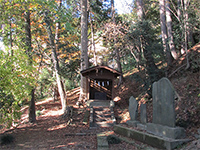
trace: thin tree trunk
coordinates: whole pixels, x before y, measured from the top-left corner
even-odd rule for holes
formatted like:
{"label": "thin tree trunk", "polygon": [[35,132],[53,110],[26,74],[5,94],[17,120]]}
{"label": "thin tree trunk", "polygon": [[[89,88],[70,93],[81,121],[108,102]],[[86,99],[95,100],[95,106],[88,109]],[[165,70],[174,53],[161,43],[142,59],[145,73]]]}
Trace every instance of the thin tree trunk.
{"label": "thin tree trunk", "polygon": [[60,96],[62,108],[62,113],[65,114],[66,112],[66,102],[65,95],[61,81],[61,78],[59,74],[59,65],[57,57],[56,48],[54,41],[54,39],[51,28],[50,23],[50,18],[48,17],[48,13],[46,10],[44,20],[45,21],[47,30],[48,36],[49,39],[52,52],[52,57],[54,68],[55,73],[57,82],[58,89]]}
{"label": "thin tree trunk", "polygon": [[[58,17],[58,22],[56,24],[56,29],[55,38],[55,42],[56,52],[59,51],[59,45],[60,31],[60,22]],[[64,95],[64,99],[67,100],[67,96],[66,93],[63,83],[62,79],[60,76],[60,80],[61,82],[62,88]],[[58,9],[60,10],[62,6],[62,0],[58,1]],[[68,103],[67,101],[63,104],[64,106],[64,108],[68,107],[65,105],[68,105]]]}
{"label": "thin tree trunk", "polygon": [[190,48],[195,44],[192,31],[192,25],[189,25],[189,19],[188,8],[190,4],[190,0],[184,0],[184,6],[185,20],[187,30],[186,28],[187,36],[187,40],[189,49]]}
{"label": "thin tree trunk", "polygon": [[94,52],[93,50],[94,55],[93,53],[94,57],[94,65],[96,66],[97,65],[97,61],[96,50],[94,36],[93,26],[91,14],[90,12],[90,19],[91,29],[92,41],[92,45]]}
{"label": "thin tree trunk", "polygon": [[[122,72],[122,69],[120,59],[119,50],[117,46],[116,48],[116,41],[117,35],[115,27],[116,28],[115,26],[114,29],[114,47],[116,54],[116,56],[117,60],[116,58],[118,70],[120,72]],[[114,0],[111,0],[111,10],[112,20],[114,24],[115,25],[116,25],[115,18],[115,11],[114,4]],[[124,79],[123,78],[123,74],[119,77],[119,81],[118,86],[121,85]]]}
{"label": "thin tree trunk", "polygon": [[175,49],[175,46],[173,38],[172,29],[172,21],[170,9],[170,1],[168,0],[166,0],[165,7],[166,5],[166,23],[167,27],[168,39],[169,46],[171,53],[172,56],[174,60],[178,59],[178,56]]}
{"label": "thin tree trunk", "polygon": [[165,0],[159,0],[160,10],[160,21],[161,31],[162,37],[163,49],[164,53],[166,56],[166,60],[169,66],[172,62],[172,58],[171,54],[169,50],[169,45],[167,43],[167,37],[168,39],[167,32],[166,24],[165,9]]}
{"label": "thin tree trunk", "polygon": [[188,0],[184,0],[184,7],[183,11],[184,19],[184,38],[185,40],[184,45],[184,49],[186,53],[186,56],[187,64],[185,69],[188,69],[190,66],[188,55],[188,47],[187,46],[188,42],[187,44],[188,40],[188,33],[187,35],[188,31],[188,15],[187,8],[189,5],[187,4],[189,4]]}
{"label": "thin tree trunk", "polygon": [[139,60],[134,53],[132,49],[130,49],[132,55],[135,59],[138,64],[139,62]]}
{"label": "thin tree trunk", "polygon": [[[87,69],[88,67],[88,25],[87,8],[87,0],[81,0],[81,70]],[[80,102],[85,100],[86,98],[87,100],[87,79],[81,75],[81,87],[79,100],[78,100],[77,104],[78,106]]]}
{"label": "thin tree trunk", "polygon": [[[182,0],[178,0],[177,4],[178,6],[177,14],[179,22],[181,23],[180,29],[183,30],[184,29],[183,25],[184,23],[182,21],[183,15],[183,11],[182,10],[184,9],[183,5],[183,1]],[[185,50],[184,52],[184,38],[183,37],[184,33],[182,31],[180,34],[181,39],[180,43],[181,41],[181,54],[184,54]]]}
{"label": "thin tree trunk", "polygon": [[29,122],[33,123],[36,122],[35,106],[35,89],[32,89],[31,94],[31,100],[29,106]]}
{"label": "thin tree trunk", "polygon": [[[59,40],[60,34],[59,33],[60,27],[60,23],[58,18],[58,22],[56,22],[56,29],[55,40],[56,50],[58,50]],[[61,9],[62,4],[62,0],[58,1],[58,9]]]}
{"label": "thin tree trunk", "polygon": [[144,16],[143,7],[143,0],[136,0],[137,11],[137,15],[139,20],[142,20]]}
{"label": "thin tree trunk", "polygon": [[176,0],[178,1],[177,4],[178,6],[177,11],[177,15],[179,19],[180,21],[181,19],[181,13],[182,15],[181,10],[181,1],[183,0]]}
{"label": "thin tree trunk", "polygon": [[[25,26],[26,42],[26,47],[27,45],[26,51],[27,56],[28,54],[29,60],[28,65],[32,65],[32,54],[31,39],[31,31],[30,16],[30,11],[27,9],[24,14],[25,14]],[[35,90],[33,86],[30,94],[31,95],[31,99],[29,107],[29,122],[34,123],[36,121],[35,106],[35,99],[34,92]]]}
{"label": "thin tree trunk", "polygon": [[[114,4],[114,0],[111,0],[111,18],[113,21],[115,18],[115,11]],[[114,22],[115,22],[116,21],[114,21]]]}
{"label": "thin tree trunk", "polygon": [[12,24],[11,17],[9,21],[10,21],[10,50],[11,52],[10,53],[12,57],[13,55],[13,45],[12,32]]}

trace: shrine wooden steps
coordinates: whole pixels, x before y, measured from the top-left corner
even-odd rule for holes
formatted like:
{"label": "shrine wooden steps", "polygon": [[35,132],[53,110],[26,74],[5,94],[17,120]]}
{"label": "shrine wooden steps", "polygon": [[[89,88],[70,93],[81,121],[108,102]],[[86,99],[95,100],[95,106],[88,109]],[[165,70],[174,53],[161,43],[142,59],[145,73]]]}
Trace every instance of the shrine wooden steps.
{"label": "shrine wooden steps", "polygon": [[113,126],[116,122],[116,120],[114,116],[114,110],[113,112],[114,103],[113,101],[105,100],[95,100],[91,102],[90,102],[89,106],[90,110],[90,128],[105,127],[109,127]]}

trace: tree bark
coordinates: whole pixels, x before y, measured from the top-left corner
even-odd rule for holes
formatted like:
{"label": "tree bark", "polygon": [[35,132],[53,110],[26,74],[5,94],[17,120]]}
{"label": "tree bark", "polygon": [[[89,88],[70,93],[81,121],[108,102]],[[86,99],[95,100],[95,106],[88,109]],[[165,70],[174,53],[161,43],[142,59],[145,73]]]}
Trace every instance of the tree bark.
{"label": "tree bark", "polygon": [[114,0],[111,0],[111,19],[114,20],[115,18],[115,11],[114,4]]}
{"label": "tree bark", "polygon": [[[182,0],[178,0],[177,4],[178,6],[177,5],[178,9],[177,7],[177,13],[178,19],[181,24],[180,29],[184,30],[182,29],[184,28],[183,25],[182,21],[183,15],[183,11],[181,10],[185,9],[183,7],[183,1]],[[180,50],[182,55],[183,53],[184,55],[185,50],[184,52],[184,42],[183,38],[182,38],[184,34],[182,32],[180,33],[181,41],[181,50]]]}
{"label": "tree bark", "polygon": [[90,14],[90,22],[91,28],[92,42],[93,51],[94,59],[94,65],[96,66],[97,65],[97,61],[96,50],[94,37],[94,33],[92,20],[91,13]]}
{"label": "tree bark", "polygon": [[57,57],[56,48],[54,41],[54,39],[51,28],[50,23],[51,20],[50,19],[48,16],[48,12],[46,10],[44,20],[45,21],[47,30],[48,36],[49,39],[52,52],[52,58],[54,67],[54,71],[56,76],[56,78],[58,89],[60,96],[62,108],[62,113],[65,114],[66,110],[66,102],[65,95],[62,84],[60,75],[59,74],[59,65]]}
{"label": "tree bark", "polygon": [[[56,27],[55,40],[55,44],[56,52],[59,51],[59,45],[60,31],[60,22],[58,17],[58,22],[56,23]],[[64,94],[64,98],[66,102],[62,105],[64,105],[64,108],[68,107],[65,105],[68,105],[68,102],[66,101],[67,99],[66,92],[64,87],[62,78],[60,76],[60,80],[62,87],[63,92]],[[62,6],[62,0],[58,1],[58,10],[60,10]],[[56,53],[56,57],[57,59],[57,55]],[[59,65],[58,68],[59,70]],[[58,62],[58,59],[57,60]]]}
{"label": "tree bark", "polygon": [[[114,47],[116,54],[116,60],[119,73],[120,72],[122,72],[122,69],[120,59],[119,49],[116,45],[117,40],[116,42],[117,35],[115,27],[116,28],[114,25]],[[114,24],[115,25],[116,25],[115,18],[115,13],[114,0],[111,0],[111,10],[112,20]],[[123,78],[123,74],[119,77],[119,81],[118,86],[121,85],[124,79]]]}
{"label": "tree bark", "polygon": [[[81,0],[81,70],[87,69],[88,67],[88,24],[87,7],[87,0]],[[85,100],[86,98],[87,100],[87,79],[81,75],[81,87],[79,100],[78,100],[77,104],[78,106],[80,102]]]}
{"label": "tree bark", "polygon": [[143,7],[143,0],[136,0],[137,11],[137,15],[139,20],[142,20],[144,16]]}
{"label": "tree bark", "polygon": [[168,39],[167,32],[166,24],[165,9],[165,0],[159,0],[160,10],[160,21],[161,31],[162,37],[163,49],[164,53],[166,56],[166,60],[169,66],[172,62],[172,58],[171,54],[169,50],[169,45],[167,43],[167,37]]}
{"label": "tree bark", "polygon": [[35,106],[35,89],[32,89],[31,94],[31,100],[29,106],[29,122],[32,123],[36,122]]}
{"label": "tree bark", "polygon": [[[59,39],[60,35],[59,31],[60,29],[60,23],[59,20],[56,24],[56,28],[55,39],[56,50],[58,50]],[[58,10],[61,9],[62,4],[62,0],[58,1]]]}
{"label": "tree bark", "polygon": [[178,56],[175,49],[175,47],[172,31],[172,21],[170,9],[170,1],[168,0],[166,0],[165,7],[166,5],[166,23],[167,27],[168,39],[169,46],[171,53],[171,54],[173,58],[173,59],[177,60],[178,58]]}
{"label": "tree bark", "polygon": [[184,0],[184,7],[183,11],[184,21],[184,41],[185,39],[184,44],[184,49],[186,53],[186,58],[187,64],[185,69],[188,69],[190,66],[188,55],[188,44],[187,46],[188,42],[187,44],[188,40],[188,15],[187,8],[189,5],[189,1],[188,0]]}
{"label": "tree bark", "polygon": [[[30,12],[27,8],[27,11],[24,12],[25,16],[25,26],[26,42],[26,46],[27,46],[26,50],[26,54],[27,54],[29,58],[28,65],[32,65],[32,54],[31,39],[31,31],[30,16]],[[32,89],[30,94],[31,98],[29,106],[29,122],[34,123],[36,121],[35,106],[35,100],[34,91],[35,91],[34,87],[31,87]]]}

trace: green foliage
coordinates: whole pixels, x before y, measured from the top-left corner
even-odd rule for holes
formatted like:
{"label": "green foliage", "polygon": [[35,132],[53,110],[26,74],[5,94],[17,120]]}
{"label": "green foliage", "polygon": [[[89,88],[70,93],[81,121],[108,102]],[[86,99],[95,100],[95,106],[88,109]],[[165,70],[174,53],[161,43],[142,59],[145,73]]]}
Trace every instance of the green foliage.
{"label": "green foliage", "polygon": [[41,99],[48,96],[51,96],[53,88],[56,86],[56,80],[53,76],[53,74],[52,70],[47,70],[49,69],[45,68],[40,71],[41,73],[39,75],[39,79],[38,77],[37,84],[38,86],[36,88],[36,95],[35,95],[37,99]]}
{"label": "green foliage", "polygon": [[27,65],[28,58],[25,54],[21,54],[23,50],[16,50],[18,49],[14,50],[15,55],[14,56],[10,56],[2,52],[1,51],[0,64],[0,94],[0,113],[1,117],[0,119],[0,123],[5,125],[6,126],[11,126],[13,122],[17,121],[20,117],[21,116],[20,107],[22,106],[23,102],[27,100],[30,96],[29,94],[31,90],[31,87],[35,85],[34,79],[35,71],[32,67]]}
{"label": "green foliage", "polygon": [[[198,95],[199,99],[200,97],[200,92]],[[200,102],[199,103],[200,105]]]}
{"label": "green foliage", "polygon": [[[153,54],[155,59],[163,60],[163,54],[161,40],[155,27],[154,29],[152,23],[150,20],[143,20],[142,22],[138,22],[131,26],[130,31],[127,35],[127,39],[131,41],[132,45],[135,47],[141,47],[141,43],[143,45],[142,49],[147,49],[147,51],[151,51]],[[144,61],[143,55],[142,53],[138,54],[143,58]],[[139,62],[142,63],[143,65],[143,62]],[[139,36],[140,35],[142,36]]]}
{"label": "green foliage", "polygon": [[122,57],[122,65],[123,71],[124,73],[137,67],[136,64],[137,64],[136,61],[132,55],[128,52],[130,50],[126,50],[127,53],[123,56],[125,57]]}
{"label": "green foliage", "polygon": [[42,115],[42,113],[39,109],[38,111],[37,109],[36,114],[37,117]]}

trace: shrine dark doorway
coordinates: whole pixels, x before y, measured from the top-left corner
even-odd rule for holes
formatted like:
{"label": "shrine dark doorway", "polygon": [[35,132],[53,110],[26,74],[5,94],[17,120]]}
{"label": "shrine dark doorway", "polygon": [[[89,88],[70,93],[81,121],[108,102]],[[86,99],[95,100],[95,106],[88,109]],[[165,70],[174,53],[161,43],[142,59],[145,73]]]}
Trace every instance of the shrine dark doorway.
{"label": "shrine dark doorway", "polygon": [[90,90],[89,99],[105,100],[111,100],[112,98],[112,80],[99,79],[91,80],[90,78]]}

